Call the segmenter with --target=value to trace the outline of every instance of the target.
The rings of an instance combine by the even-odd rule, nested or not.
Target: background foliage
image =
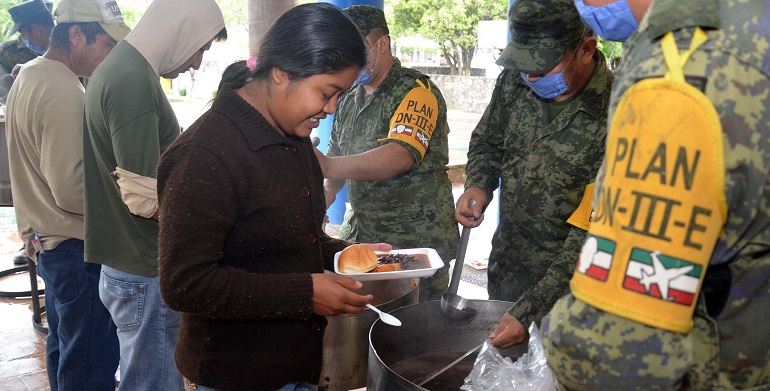
[[[15,5],[20,1],[17,0],[0,0],[0,9],[3,12],[0,12],[0,42],[6,41],[9,37],[7,32],[12,28],[13,24],[12,19],[10,15],[6,10]]]
[[[477,30],[479,21],[494,20],[505,20],[507,11],[507,1],[503,0],[390,0],[393,12],[388,21],[391,33],[397,36],[407,36],[418,34],[425,38],[432,40],[438,43],[441,53],[451,68],[451,74],[470,75],[471,63],[477,44]]]
[[[228,30],[235,29],[241,30],[244,32],[248,32],[248,0],[216,0],[222,10]],[[151,0],[117,0],[122,14],[128,26],[133,28],[141,17],[151,2]],[[11,16],[7,11],[9,8],[22,2],[24,0],[0,0],[0,43],[12,38],[16,38],[8,35],[8,31],[12,28],[13,24]],[[54,11],[60,0],[54,0]]]
[[[441,53],[451,70],[451,74],[469,75],[471,62],[477,45],[477,30],[479,21],[494,20],[506,20],[508,0],[385,0],[387,16],[393,37],[411,36],[417,34],[427,39],[437,42]],[[223,13],[230,34],[238,32],[248,33],[248,0],[217,0]],[[134,27],[152,0],[117,0],[128,26]],[[14,24],[6,9],[24,0],[0,0],[0,42],[13,38],[7,34]],[[612,69],[619,63],[622,44],[606,41],[600,38],[598,48],[608,58]],[[54,0],[54,9],[58,4],[59,0]],[[307,2],[310,0],[301,0],[297,3]]]

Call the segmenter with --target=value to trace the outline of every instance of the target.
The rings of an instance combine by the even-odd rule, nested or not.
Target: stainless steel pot
[[[428,390],[417,385],[418,380],[411,381],[395,371],[390,367],[416,357],[429,357],[433,359],[445,353],[447,362],[410,363],[411,369],[421,367],[426,371],[418,377],[424,379],[456,358],[487,339],[494,326],[514,303],[500,301],[470,300],[478,311],[478,316],[467,322],[451,322],[442,313],[440,301],[434,301],[416,304],[401,308],[391,313],[402,321],[403,327],[390,327],[381,322],[374,322],[369,335],[369,349],[367,391]],[[526,343],[513,348],[502,351],[505,356],[516,358],[526,352]],[[468,359],[471,365],[477,354],[473,354]],[[470,368],[466,374],[458,374],[463,378],[470,372]],[[437,387],[434,391],[444,391]],[[432,382],[424,385],[428,388]]]
[[[378,315],[372,311],[368,309],[357,315],[344,315],[328,318],[328,323],[324,337],[324,348],[322,374],[319,389],[324,390],[348,390],[365,387],[367,378],[368,333],[371,326],[378,319]],[[417,303],[419,279],[400,279],[396,280],[369,281],[362,282],[364,288],[355,292],[363,294],[372,294],[374,299],[372,304],[385,312],[389,312],[405,306]]]

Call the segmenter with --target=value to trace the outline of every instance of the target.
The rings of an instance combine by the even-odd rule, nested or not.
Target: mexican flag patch
[[[655,252],[649,252],[635,247],[631,253],[623,284],[623,288],[663,300],[687,306],[692,304],[699,289],[700,277],[703,271],[702,266]]]
[[[614,241],[592,235],[588,235],[587,239],[583,246],[577,266],[577,271],[588,276],[601,281],[606,281],[608,276],[609,270],[611,266],[616,246]]]

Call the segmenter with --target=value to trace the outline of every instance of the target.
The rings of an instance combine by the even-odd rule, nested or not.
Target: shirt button
[[[313,327],[313,331],[317,332],[321,332],[322,330],[322,328],[321,324],[317,323],[314,323]]]
[[[317,242],[317,235],[314,233],[312,233],[307,236],[308,243],[313,244]]]
[[[296,153],[297,152],[297,148],[293,146],[289,146],[285,148],[287,149],[286,150],[292,154],[292,155]]]
[[[305,186],[300,189],[300,193],[301,197],[306,198],[310,195],[310,189],[306,186]]]

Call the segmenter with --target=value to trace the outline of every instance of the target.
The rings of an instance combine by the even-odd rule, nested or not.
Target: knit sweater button
[[[321,332],[323,330],[322,325],[318,323],[314,323],[313,326],[313,331],[317,332]]]
[[[307,236],[308,243],[313,244],[317,242],[317,235],[314,233],[312,233]]]
[[[309,197],[310,193],[310,189],[306,186],[305,186],[300,189],[300,193],[301,197],[305,198]]]

